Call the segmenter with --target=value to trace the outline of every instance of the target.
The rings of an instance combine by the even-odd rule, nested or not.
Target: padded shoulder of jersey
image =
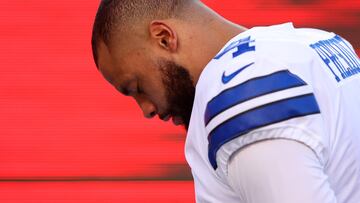
[[[263,139],[278,138],[289,138],[309,144],[313,149],[317,147],[316,141],[312,140],[312,132],[306,130],[306,124],[313,123],[310,119],[320,119],[314,115],[320,113],[312,88],[300,74],[284,61],[276,61],[266,55],[258,52],[257,46],[269,46],[262,41],[262,37],[257,38],[256,32],[248,35],[241,35],[228,43],[209,65],[211,70],[205,73],[203,77],[211,78],[201,92],[205,108],[204,115],[204,123],[208,138],[208,159],[215,171],[220,164],[224,168],[232,153],[244,146]],[[226,153],[225,158],[219,157],[219,150]],[[288,48],[296,47],[293,43],[289,43]],[[281,31],[268,32],[275,35],[274,32],[282,33]],[[310,134],[301,138],[301,134]],[[296,130],[302,128],[301,132]],[[255,133],[260,131],[263,133]]]

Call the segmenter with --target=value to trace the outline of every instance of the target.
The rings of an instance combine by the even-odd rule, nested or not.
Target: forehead
[[[119,43],[113,43],[109,45],[102,41],[100,41],[97,47],[97,55],[98,66],[99,70],[106,80],[115,86],[120,86],[124,84],[129,80],[135,78],[142,78],[148,76],[154,71],[150,71],[149,67],[153,66],[154,60],[150,57],[149,57],[147,49],[143,46],[136,45],[129,40],[128,42]]]
[[[115,86],[123,85],[125,83],[130,79],[136,76],[136,71],[135,69],[137,61],[132,59],[134,54],[131,50],[124,48],[124,44],[118,44],[118,46],[109,45],[102,41],[100,41],[97,48],[98,54],[98,66],[99,70],[106,80],[111,84]]]
[[[114,68],[114,63],[108,46],[101,40],[98,44],[97,47],[97,58],[99,71],[102,73],[106,80],[108,80],[111,84],[113,81],[113,80],[112,76],[115,74],[116,68]]]

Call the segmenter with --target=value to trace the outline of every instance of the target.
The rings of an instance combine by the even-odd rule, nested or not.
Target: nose
[[[149,118],[149,119],[154,117],[155,115],[156,117],[157,111],[156,106],[150,101],[144,98],[135,98],[139,106],[142,110],[144,115],[144,117]]]

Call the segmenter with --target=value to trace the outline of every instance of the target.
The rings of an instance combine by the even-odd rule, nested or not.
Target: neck
[[[189,64],[183,64],[188,68],[193,80],[195,87],[199,79],[201,73],[206,66],[214,57],[229,40],[240,33],[246,30],[246,28],[235,24],[223,18],[214,12],[209,9],[205,7],[199,14],[202,20],[196,20],[195,25],[191,25],[189,41],[188,46],[189,44],[191,50],[186,57]]]

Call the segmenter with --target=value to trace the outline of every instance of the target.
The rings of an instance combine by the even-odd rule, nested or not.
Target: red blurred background
[[[194,190],[191,175],[183,155],[185,131],[158,120],[145,120],[135,102],[118,94],[102,77],[97,71],[93,62],[90,43],[92,24],[99,0],[80,0],[76,1],[64,0],[13,0],[0,2],[0,61],[1,65],[0,80],[0,202],[97,202],[194,202]],[[358,56],[360,52],[360,1],[356,0],[220,0],[204,0],[205,3],[225,17],[247,27],[275,24],[292,21],[296,27],[313,27],[335,32],[350,41],[357,50]]]

